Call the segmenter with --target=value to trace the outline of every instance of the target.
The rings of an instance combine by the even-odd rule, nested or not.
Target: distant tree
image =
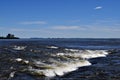
[[[15,38],[14,37],[14,35],[13,34],[9,34],[5,37],[9,39]]]
[[[9,35],[8,33],[6,37],[1,37],[0,35],[0,39],[19,39],[19,38],[14,36],[14,35],[9,33]]]

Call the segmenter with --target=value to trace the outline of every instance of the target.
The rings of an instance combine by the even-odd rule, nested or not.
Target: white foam
[[[90,50],[86,50],[85,52],[81,54],[82,59],[83,58],[88,58],[86,59],[93,58],[102,57],[106,57],[107,54],[109,54],[105,51],[101,50],[96,50],[94,51]]]
[[[64,56],[66,54],[62,53],[58,53],[55,55],[60,56]]]
[[[67,53],[60,53],[50,55],[52,54],[49,55],[51,56],[53,56],[47,59],[47,61],[50,62],[49,64],[44,62],[45,61],[39,61],[41,60],[35,61],[33,61],[34,65],[38,66],[38,68],[36,69],[32,67],[28,69],[29,71],[35,74],[42,75],[49,77],[53,77],[57,75],[60,76],[61,76],[69,72],[77,70],[79,67],[88,66],[92,65],[91,64],[88,60],[88,59],[93,58],[102,57],[106,57],[106,55],[108,55],[107,51],[103,50],[70,50],[73,52]],[[69,58],[63,61],[58,59],[59,58],[63,58],[65,57]],[[43,67],[44,69],[39,68],[39,67]],[[59,57],[62,56],[64,57]],[[53,58],[54,57],[56,58]]]
[[[66,56],[77,57],[87,59],[101,57],[106,57],[106,55],[108,55],[107,51],[103,50],[79,50],[78,52],[70,53],[57,53],[56,56]]]
[[[64,50],[75,52],[76,50],[76,52],[80,50],[74,49],[67,49],[67,48]]]
[[[17,58],[15,59],[17,62],[21,62],[23,60],[21,58]]]
[[[27,47],[25,46],[14,46],[14,48],[12,49],[17,50],[23,50]]]
[[[29,62],[30,61],[24,60],[24,63],[28,64]]]
[[[9,78],[13,78],[15,74],[15,70],[14,72],[11,72],[9,76]]]
[[[25,60],[21,58],[16,58],[15,61],[20,62],[24,62],[22,63],[28,64],[30,62],[27,60]]]
[[[83,61],[82,59],[82,61],[72,62],[61,63],[61,65],[54,64],[48,65],[53,68],[43,70],[35,69],[31,68],[33,69],[29,69],[29,71],[32,71],[32,73],[40,75],[43,75],[49,77],[53,77],[57,75],[60,76],[64,75],[66,73],[77,70],[79,68],[77,67],[88,66],[92,64],[88,61],[86,60]],[[60,64],[59,61],[58,64]],[[47,63],[46,65],[48,66]],[[56,62],[57,62],[57,61],[56,60]]]
[[[53,46],[48,46],[48,48],[57,49],[59,47]]]
[[[9,78],[6,80],[11,80],[11,78],[13,78],[16,72],[14,71],[9,74]]]

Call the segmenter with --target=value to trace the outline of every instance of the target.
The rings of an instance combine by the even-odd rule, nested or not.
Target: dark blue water
[[[61,79],[68,80],[120,80],[120,57],[120,39],[99,39],[73,38],[66,38],[68,39],[62,38],[42,38],[40,39],[15,39],[11,40],[7,39],[3,40],[1,38],[0,43],[0,67],[0,80],[43,80],[47,79],[56,80],[63,80]],[[49,55],[59,53],[65,53],[67,52],[63,49],[69,49],[88,50],[108,50],[112,51],[112,54],[110,54],[106,57],[102,58],[89,59],[89,60],[92,64],[91,66],[83,67],[82,67],[77,70],[66,74],[62,76],[57,76],[53,78],[47,78],[42,76],[36,75],[34,75],[26,71],[22,71],[30,66],[35,67],[36,70],[39,67],[32,65],[33,60],[40,60],[48,64],[53,64],[48,61],[48,60],[52,58],[58,61],[59,60],[58,57],[53,57],[55,56],[50,57]],[[17,58],[21,58],[27,60],[29,60],[31,63],[29,65],[23,64],[25,62],[19,63],[18,63],[15,61],[13,61]],[[27,47],[23,50],[18,50],[13,48],[20,46]],[[57,49],[52,49],[46,48],[49,46],[54,46],[59,48]],[[14,73],[15,71],[14,77],[10,77],[11,74]],[[66,61],[66,59],[60,58],[61,60]],[[71,57],[70,60],[71,60],[75,58]]]
[[[0,46],[9,45],[16,43],[20,43],[18,44],[23,45],[21,44],[25,45],[23,44],[30,45],[28,44],[39,45],[53,45],[61,47],[75,48],[82,49],[116,49],[118,48],[119,50],[120,46],[120,39],[92,39],[86,38],[88,39],[84,38],[67,38],[69,39],[61,38],[57,38],[59,39],[55,38],[49,39],[50,38],[46,39],[47,38],[43,39],[45,38],[41,39],[24,39],[10,40],[0,40]]]

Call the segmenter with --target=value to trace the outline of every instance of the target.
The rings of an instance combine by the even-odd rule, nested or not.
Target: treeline
[[[4,36],[0,37],[0,39],[19,39],[19,38],[14,36],[14,34],[7,34],[6,37],[2,37]]]

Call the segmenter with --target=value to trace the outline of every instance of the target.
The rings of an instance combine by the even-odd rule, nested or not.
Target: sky
[[[49,38],[120,38],[120,0],[0,0],[0,36],[5,36],[9,33],[13,34],[18,37],[23,38]]]

